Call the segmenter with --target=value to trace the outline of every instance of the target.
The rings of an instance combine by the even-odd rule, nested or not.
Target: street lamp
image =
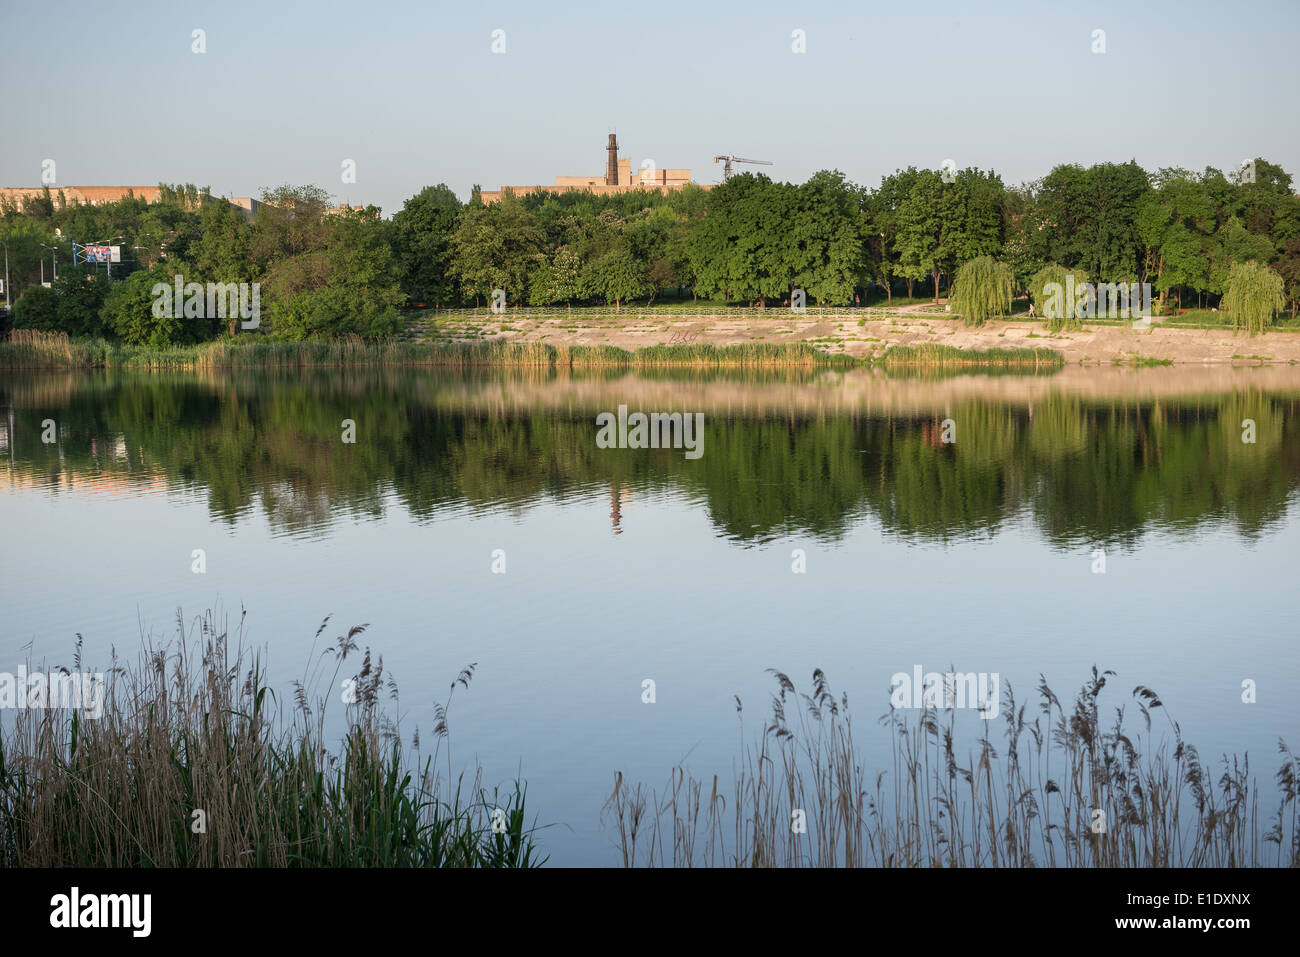
[[[48,245],[40,242],[39,245],[52,251],[53,277],[53,281],[57,281],[57,247]],[[41,261],[42,271],[42,283],[44,283],[43,260]]]
[[[0,241],[4,245],[5,251],[5,277],[4,282],[5,302],[6,316],[11,315],[12,310],[11,301],[8,254],[7,241]]]

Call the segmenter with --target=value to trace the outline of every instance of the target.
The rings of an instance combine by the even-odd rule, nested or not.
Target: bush
[[[136,271],[125,280],[115,284],[105,299],[101,312],[102,323],[108,332],[129,344],[159,347],[200,342],[209,337],[211,323],[209,319],[182,316],[154,316],[155,297],[153,290],[155,284],[162,283],[170,288],[172,283],[167,267],[160,264],[149,270]]]
[[[28,286],[22,297],[14,304],[13,325],[15,329],[28,329],[46,332],[58,332],[58,296],[53,289],[38,285]]]

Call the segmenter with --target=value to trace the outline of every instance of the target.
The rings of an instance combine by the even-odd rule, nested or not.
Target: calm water
[[[402,729],[428,736],[434,704],[463,665],[479,663],[470,690],[459,689],[450,716],[454,763],[481,761],[490,782],[523,774],[555,864],[615,864],[612,837],[597,820],[616,771],[660,787],[674,762],[729,778],[741,737],[733,694],[745,701],[745,736],[760,732],[775,667],[805,687],[815,666],[849,695],[869,765],[885,767],[889,744],[874,720],[887,709],[890,675],[913,669],[997,672],[1026,699],[1042,673],[1062,699],[1074,693],[1094,663],[1120,673],[1101,701],[1121,707],[1135,684],[1152,685],[1204,757],[1249,750],[1271,811],[1276,738],[1300,739],[1300,658],[1295,649],[1300,470],[1300,379],[1286,370],[1078,370],[1053,377],[882,378],[866,372],[770,378],[452,376],[427,370],[333,370],[310,373],[5,375],[0,381],[0,525],[4,538],[0,672],[31,659],[70,664],[75,633],[85,635],[87,664],[104,664],[112,646],[133,658],[142,630],[168,636],[179,606],[188,617],[218,605],[234,620],[245,607],[250,643],[266,647],[281,688],[302,672],[320,619],[333,615],[327,638],[356,623],[399,683]],[[632,410],[704,412],[703,456],[689,461],[680,450],[598,449],[594,417],[625,404]],[[1258,704],[1241,703],[1242,680],[1258,681]],[[56,421],[57,442],[41,443],[42,420]],[[192,550],[206,550],[206,574],[192,573]],[[356,444],[341,442],[342,419],[356,422]],[[643,679],[656,681],[656,703],[642,703]],[[492,573],[494,549],[505,550],[506,574]],[[982,722],[964,713],[958,727],[978,735]],[[792,573],[793,550],[803,549],[807,573]],[[1242,420],[1255,421],[1255,443],[1242,443]],[[1094,574],[1095,549],[1105,550],[1106,574]],[[952,419],[956,442],[943,442],[943,420]]]

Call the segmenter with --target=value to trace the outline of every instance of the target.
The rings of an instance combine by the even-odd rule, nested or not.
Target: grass
[[[178,612],[178,640],[159,649],[146,642],[132,667],[113,662],[107,672],[103,713],[96,720],[77,710],[17,709],[0,729],[0,867],[241,867],[245,866],[528,867],[544,863],[525,817],[525,788],[517,782],[507,795],[484,790],[480,775],[453,780],[447,718],[452,696],[435,709],[434,754],[422,762],[416,732],[412,763],[404,758],[398,729],[379,706],[384,695],[396,700],[396,686],[370,654],[356,655],[364,626],[355,626],[312,660],[290,703],[280,708],[257,656],[244,650],[241,627],[233,639],[210,611],[186,630]],[[325,737],[325,712],[348,657],[361,659],[341,745],[330,748]],[[316,680],[333,670],[324,694],[312,700]],[[451,686],[470,686],[472,665]],[[79,635],[72,670],[82,672]],[[317,630],[313,650],[328,624]]]
[[[537,341],[509,342],[498,339],[476,342],[417,342],[398,340],[372,342],[353,336],[327,341],[290,342],[265,339],[222,339],[196,346],[161,349],[128,346],[96,340],[69,340],[65,334],[22,331],[0,343],[0,368],[112,368],[179,369],[304,367],[376,364],[411,364],[449,367],[506,366],[573,368],[602,367],[630,368],[667,366],[706,367],[769,367],[855,364],[844,357],[830,357],[806,343],[757,343],[715,347],[701,344],[648,346],[631,352],[609,345],[555,346]]]
[[[877,362],[883,366],[963,366],[1059,368],[1064,367],[1064,359],[1061,353],[1047,348],[993,348],[982,350],[963,350],[949,345],[933,343],[923,343],[915,345],[898,345],[888,349]]]
[[[1142,722],[1135,728],[1119,707],[1111,724],[1103,724],[1099,699],[1112,673],[1094,670],[1072,702],[1064,705],[1042,680],[1035,715],[1018,706],[1007,685],[1001,691],[1002,742],[994,741],[988,721],[976,746],[964,755],[958,754],[954,713],[929,707],[916,711],[892,710],[880,720],[891,732],[892,766],[870,774],[856,752],[847,696],[835,697],[822,671],[814,671],[812,694],[798,694],[789,677],[774,671],[780,693],[772,696],[772,713],[757,744],[746,744],[741,720],[742,751],[730,788],[677,766],[663,792],[627,783],[619,771],[601,817],[615,834],[623,866],[882,867],[1238,867],[1300,865],[1300,760],[1280,741],[1283,764],[1275,776],[1282,795],[1270,827],[1261,820],[1258,789],[1247,758],[1223,756],[1219,773],[1206,766],[1170,718],[1157,742],[1151,724],[1164,714],[1161,700],[1148,688],[1137,686],[1131,696]],[[807,833],[794,833],[795,811],[804,811]]]

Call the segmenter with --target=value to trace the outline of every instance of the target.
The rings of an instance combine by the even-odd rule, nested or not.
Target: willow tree
[[[1054,332],[1078,327],[1080,318],[1090,313],[1087,303],[1090,296],[1094,295],[1088,283],[1087,273],[1080,269],[1070,269],[1050,262],[1039,270],[1030,281],[1029,293],[1041,317],[1047,321],[1049,329]]]
[[[1264,326],[1270,322],[1275,312],[1285,309],[1282,278],[1276,271],[1253,260],[1231,265],[1227,283],[1227,289],[1222,301],[1223,309],[1233,316],[1235,330],[1244,327],[1251,336],[1263,331]]]
[[[1013,278],[1011,268],[989,256],[979,256],[964,263],[957,271],[951,297],[954,308],[962,317],[965,325],[981,326],[990,316],[1009,313],[1011,307]]]

